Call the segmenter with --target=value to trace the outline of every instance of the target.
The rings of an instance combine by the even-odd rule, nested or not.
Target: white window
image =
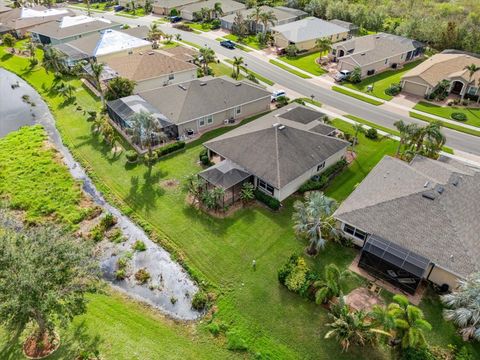
[[[264,181],[260,179],[258,179],[258,181],[257,185],[260,189],[268,194],[273,195],[274,193],[274,187]]]
[[[241,114],[241,106],[236,106],[234,111],[235,115],[237,115]]]
[[[207,124],[212,124],[213,122],[213,117],[214,116],[210,115],[206,117]]]
[[[200,120],[199,118],[199,127],[201,127],[205,126],[205,118],[201,118]]]
[[[325,166],[325,161],[323,162],[317,166],[317,172],[318,172],[324,168]]]
[[[169,74],[169,75],[168,79],[171,80],[173,80],[175,77],[173,73]]]
[[[470,95],[475,95],[477,92],[478,88],[473,86],[471,86],[470,88],[469,86],[468,93]]]
[[[344,232],[353,236],[361,240],[366,240],[368,234],[348,224],[344,224],[343,226],[343,230]]]

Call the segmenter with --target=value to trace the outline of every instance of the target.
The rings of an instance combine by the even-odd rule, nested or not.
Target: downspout
[[[427,281],[429,281],[429,278],[435,266],[435,265],[436,264],[432,263],[431,262],[432,266],[426,278]]]

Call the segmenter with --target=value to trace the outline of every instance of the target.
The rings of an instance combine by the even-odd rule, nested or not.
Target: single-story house
[[[233,14],[246,8],[245,5],[239,2],[231,0],[224,0],[220,1],[216,0],[207,0],[186,5],[182,7],[180,12],[183,19],[192,21],[198,19],[198,14],[203,8],[207,8],[213,10],[216,3],[220,3],[222,10],[222,14],[212,14],[217,17],[226,15]]]
[[[65,8],[54,8],[56,7],[49,8],[42,6],[37,6],[30,8],[23,7],[10,9],[7,11],[0,13],[0,34],[9,32],[20,38],[21,38],[35,26],[45,23],[58,20],[65,16],[72,16],[76,15],[70,10]]]
[[[273,22],[273,26],[281,25],[295,21],[305,17],[307,13],[301,10],[293,9],[284,7],[280,7],[260,6],[261,12],[272,12],[276,18]],[[239,12],[243,15],[243,18],[249,22],[250,31],[255,32],[264,32],[264,25],[259,21],[256,29],[254,29],[255,25],[254,20],[251,19],[252,14],[256,11],[252,8],[248,9],[245,9]],[[231,30],[235,20],[237,13],[232,14],[221,17],[221,27],[228,30]],[[272,24],[268,23],[266,31],[270,30]]]
[[[254,83],[247,81],[237,81],[227,77],[218,77],[197,79],[182,83],[140,92],[136,95],[107,102],[107,109],[111,119],[122,131],[131,126],[130,122],[132,114],[140,111],[136,105],[140,103],[147,104],[157,114],[161,114],[163,119],[169,123],[176,138],[184,139],[192,135],[200,133],[213,128],[236,122],[248,117],[270,110],[270,92]]]
[[[330,20],[330,22],[342,27],[343,27],[349,30],[349,35],[354,36],[358,34],[360,28],[359,27],[359,26],[354,24],[350,22],[337,19],[332,19],[334,20]]]
[[[479,244],[480,224],[477,217],[480,212],[480,170],[450,158],[442,157],[438,160],[417,156],[409,163],[386,155],[339,207],[333,215],[344,235],[361,248],[359,266],[377,277],[390,282],[404,291],[413,294],[423,279],[450,289],[457,288],[457,280],[466,278],[471,273],[480,271],[480,248]]]
[[[343,158],[346,154],[349,143],[333,136],[335,129],[323,123],[324,114],[298,104],[291,104],[204,143],[210,157],[219,157],[221,162],[232,163],[239,172],[249,174],[254,187],[281,201],[297,191],[299,187],[313,176],[320,173]],[[226,184],[233,188],[238,183],[230,180],[230,175],[227,171],[224,179],[218,177],[219,173],[210,174],[211,168],[198,174],[213,185]],[[247,179],[239,177],[239,182]],[[230,190],[223,187],[226,192]]]
[[[38,25],[30,29],[32,40],[44,45],[54,45],[67,42],[102,31],[108,29],[120,29],[122,25],[103,18],[95,18],[82,15],[77,16],[65,16],[59,20],[53,21]]]
[[[153,13],[159,15],[170,15],[171,11],[175,9],[179,12],[184,6],[192,4],[197,2],[200,0],[156,0],[153,4]],[[128,0],[124,0],[122,1],[126,1]]]
[[[136,82],[134,93],[150,90],[177,83],[189,81],[197,77],[197,66],[191,63],[177,59],[173,55],[169,55],[152,50],[144,52],[140,52],[109,58],[105,63],[109,73],[116,74],[112,77],[120,76],[132,80]],[[111,77],[105,81],[111,80]]]
[[[480,67],[480,58],[465,54],[459,53],[454,54],[446,53],[440,53],[432,56],[405,74],[401,79],[402,91],[419,96],[427,96],[431,94],[442,80],[449,80],[451,84],[449,92],[463,97],[468,96],[474,98],[480,95],[479,85],[480,79],[480,73],[476,72],[471,78],[469,72],[465,67],[474,64]]]
[[[389,69],[397,69],[405,63],[419,59],[423,54],[424,48],[424,44],[417,41],[400,36],[384,33],[379,33],[355,38],[332,45],[331,58],[338,63],[337,69],[340,71],[345,70],[353,71],[357,67],[361,69],[361,74],[362,78]]]
[[[68,65],[72,65],[79,60],[95,59],[99,62],[105,62],[111,58],[118,56],[122,56],[136,53],[150,51],[152,47],[150,42],[146,40],[130,35],[124,30],[116,30],[108,29],[71,41],[53,46],[66,56],[66,61]]]
[[[279,48],[285,48],[291,45],[296,45],[299,50],[306,51],[315,48],[317,39],[329,39],[333,42],[341,41],[349,38],[348,29],[318,18],[312,17],[308,17],[303,19],[285,24],[272,27],[272,31],[276,46]]]

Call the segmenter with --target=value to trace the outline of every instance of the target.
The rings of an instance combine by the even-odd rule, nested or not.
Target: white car
[[[340,82],[346,79],[350,76],[351,72],[352,71],[346,70],[342,70],[336,74],[335,79],[338,82]]]
[[[275,102],[278,99],[282,97],[286,97],[286,92],[283,90],[276,90],[272,93],[271,98],[271,102]]]

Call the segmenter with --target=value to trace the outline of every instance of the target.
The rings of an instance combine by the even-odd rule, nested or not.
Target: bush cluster
[[[145,284],[150,278],[151,277],[148,271],[144,268],[140,269],[135,273],[135,278],[139,284]]]
[[[208,156],[208,151],[205,147],[200,153],[199,155],[199,159],[202,164],[202,165],[206,166],[210,166],[212,164]]]
[[[192,307],[195,309],[200,311],[206,308],[208,300],[207,294],[204,292],[200,290],[194,296],[192,300]]]
[[[344,169],[347,165],[347,160],[343,159],[329,167],[320,175],[318,179],[314,180],[315,179],[310,179],[306,182],[299,188],[299,192],[303,193],[308,191],[321,190],[328,184],[331,179]]]
[[[256,189],[254,193],[255,193],[255,198],[259,201],[263,203],[273,210],[279,210],[281,205],[280,201],[272,197],[257,189]]]
[[[279,270],[277,275],[280,283],[284,285],[290,290],[294,292],[304,294],[308,286],[308,279],[310,271],[304,259],[297,255],[292,255],[288,260]]]
[[[372,140],[376,140],[378,137],[378,131],[374,128],[369,128],[365,133],[365,137],[366,137]]]
[[[400,84],[401,83],[393,83],[386,89],[385,90],[385,94],[392,96],[396,96],[397,95],[401,92],[402,88]]]
[[[146,251],[147,248],[144,242],[140,240],[136,240],[134,244],[132,245],[132,249],[139,252]]]
[[[89,236],[93,241],[98,242],[102,240],[106,232],[117,223],[117,222],[116,218],[112,215],[113,214],[107,213],[100,221],[96,226],[91,229]]]
[[[181,141],[177,141],[177,142],[164,146],[157,150],[157,153],[158,157],[163,156],[178,150],[185,148],[185,142]]]
[[[465,121],[467,120],[467,116],[463,113],[458,112],[454,112],[451,114],[451,118],[457,121]]]
[[[219,29],[221,26],[221,21],[218,19],[213,19],[211,22],[211,28],[212,30]]]
[[[138,153],[134,150],[130,150],[126,152],[125,155],[128,161],[132,163],[137,161],[138,159]]]
[[[228,331],[226,335],[227,335],[227,347],[229,350],[236,351],[245,351],[249,348],[248,347],[245,340],[236,332],[232,331]]]

